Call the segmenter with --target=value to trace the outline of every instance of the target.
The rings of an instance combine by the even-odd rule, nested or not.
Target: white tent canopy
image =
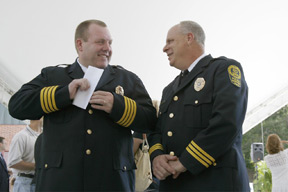
[[[81,22],[88,19],[99,19],[106,22],[113,38],[113,53],[111,64],[120,65],[127,69],[136,73],[142,80],[152,99],[160,100],[163,88],[179,74],[179,70],[170,67],[166,56],[162,51],[169,28],[183,20],[193,20],[201,24],[206,33],[206,53],[216,57],[223,55],[236,60],[242,64],[249,89],[248,109],[244,129],[245,133],[252,126],[263,120],[281,106],[286,105],[286,101],[278,101],[269,99],[286,87],[288,80],[287,70],[286,47],[288,43],[288,29],[286,25],[288,17],[285,0],[270,1],[266,0],[245,0],[239,1],[221,0],[217,1],[205,0],[200,1],[186,0],[177,1],[173,0],[153,0],[139,1],[135,0],[107,1],[88,0],[82,1],[68,0],[54,1],[40,1],[36,0],[18,1],[0,1],[0,69],[0,82],[1,88],[0,99],[6,106],[12,92],[18,90],[22,84],[27,82],[40,73],[42,67],[66,63],[73,63],[77,56],[74,46],[74,32],[77,25]],[[262,104],[273,100],[272,104]]]
[[[277,111],[288,104],[288,86],[276,93],[265,101],[259,105],[247,112],[243,127],[243,134],[244,134],[257,125],[263,121]]]

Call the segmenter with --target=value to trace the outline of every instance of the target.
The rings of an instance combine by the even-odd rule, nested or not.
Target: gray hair
[[[202,27],[197,23],[193,21],[181,21],[179,25],[180,31],[180,32],[184,34],[193,33],[195,40],[204,47],[205,45],[205,33]]]

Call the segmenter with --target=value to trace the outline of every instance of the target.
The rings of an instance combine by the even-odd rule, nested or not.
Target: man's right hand
[[[90,85],[87,79],[83,78],[81,79],[74,79],[68,86],[70,97],[70,98],[72,101],[75,97],[77,90],[79,89],[83,91],[87,90],[88,88],[89,90]]]
[[[176,171],[170,166],[168,162],[177,160],[177,158],[176,156],[166,155],[159,155],[153,159],[153,172],[156,177],[160,180],[162,180],[166,179],[166,177],[172,174],[176,174]]]

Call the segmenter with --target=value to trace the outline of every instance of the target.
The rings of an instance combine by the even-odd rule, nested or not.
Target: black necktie
[[[189,72],[187,69],[183,71],[181,71],[179,78],[179,87],[180,85],[183,80],[186,75],[187,77],[187,75]]]

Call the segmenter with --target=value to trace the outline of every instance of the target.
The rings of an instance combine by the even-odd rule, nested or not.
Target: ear
[[[77,39],[76,42],[76,46],[78,51],[83,51],[82,40],[81,39]]]
[[[194,40],[194,36],[193,33],[188,33],[187,36],[187,42],[189,46]]]

